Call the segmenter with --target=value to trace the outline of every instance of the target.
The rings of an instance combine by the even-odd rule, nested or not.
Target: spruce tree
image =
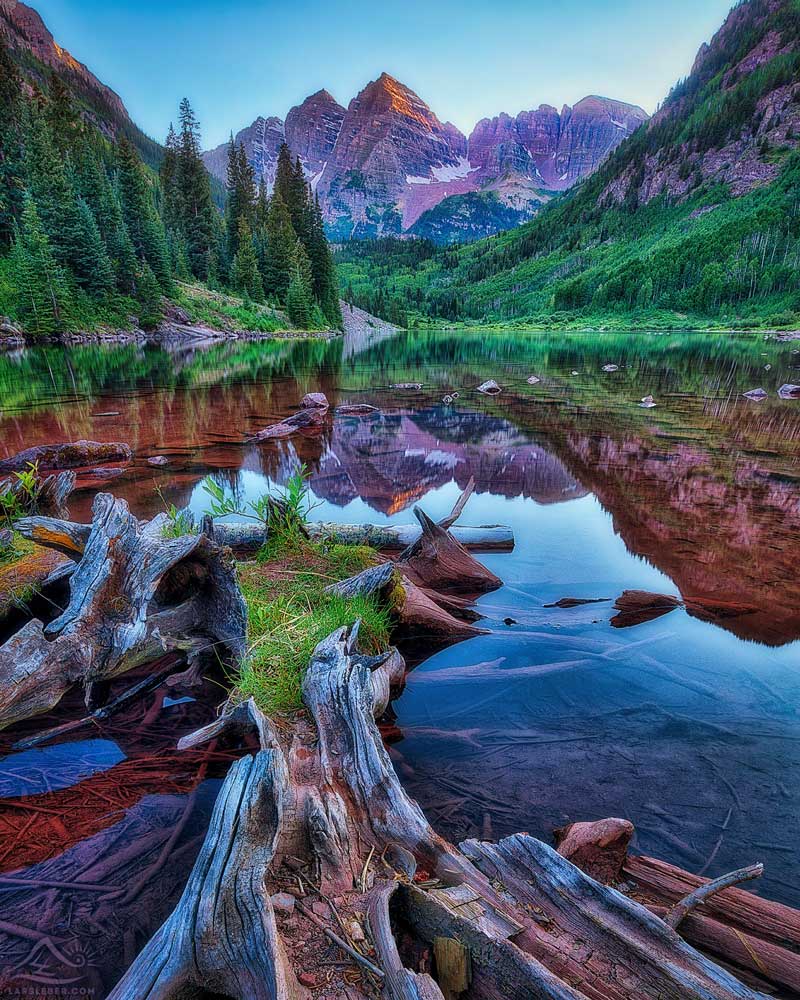
[[[186,242],[190,269],[195,276],[204,281],[208,276],[209,258],[215,239],[216,215],[211,192],[210,179],[200,156],[200,136],[199,123],[188,100],[184,98],[180,105],[179,118],[181,128],[177,153],[177,182],[180,200],[181,224],[179,228]]]
[[[129,140],[123,136],[118,145],[117,152],[119,197],[123,216],[131,240],[138,256],[149,264],[163,291],[168,294],[171,289],[171,266],[166,239],[162,223],[156,212],[142,164]]]
[[[40,109],[33,107],[29,110],[25,141],[25,161],[28,186],[35,202],[42,226],[51,244],[58,262],[73,273],[78,283],[92,295],[101,296],[111,290],[113,283],[111,265],[92,214],[75,189],[74,174],[69,156],[65,157],[57,148],[49,122]]]
[[[266,294],[281,303],[285,302],[287,292],[292,276],[292,256],[294,247],[297,241],[291,222],[288,210],[279,193],[275,191],[270,201],[266,233],[266,246],[263,253],[262,272],[263,283]]]
[[[155,328],[161,321],[163,317],[162,297],[160,285],[152,269],[148,263],[144,262],[139,275],[137,285],[137,299],[139,306],[139,324],[146,330]]]
[[[29,196],[25,201],[20,228],[16,237],[12,255],[12,272],[15,287],[18,293],[17,315],[27,332],[36,339],[48,336],[64,330],[71,304],[71,297],[63,274],[58,265],[42,226],[33,200]]]
[[[238,249],[233,261],[231,269],[231,284],[235,291],[244,297],[259,301],[263,300],[264,294],[262,282],[258,267],[258,263],[250,227],[245,217],[241,215],[238,225]]]
[[[171,122],[166,140],[164,157],[160,170],[160,177],[162,189],[162,216],[165,227],[168,231],[179,231],[182,224],[182,216],[178,183],[178,153],[179,147],[178,138]]]
[[[226,214],[228,243],[227,247],[229,260],[233,261],[239,248],[239,220],[244,217],[252,230],[255,225],[256,192],[254,172],[250,164],[243,144],[236,145],[231,135],[228,156],[227,192]]]
[[[313,279],[312,284],[314,296],[328,322],[336,329],[341,329],[343,323],[339,297],[338,279],[332,253],[325,234],[322,214],[318,198],[315,197],[311,211],[307,250],[311,265]]]
[[[24,187],[21,126],[22,96],[21,81],[15,64],[0,33],[0,248],[10,245],[14,239],[15,225],[21,217],[24,203]]]
[[[289,318],[293,325],[299,329],[306,330],[310,327],[313,308],[307,286],[298,269],[295,270],[286,295],[286,307]]]

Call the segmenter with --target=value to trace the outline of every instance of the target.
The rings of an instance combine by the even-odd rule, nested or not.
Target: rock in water
[[[492,379],[485,382],[477,388],[477,391],[489,395],[496,395],[502,392],[501,386],[494,380]]]
[[[790,384],[784,384],[779,390],[779,396],[783,399],[800,399],[800,385]]]
[[[762,388],[756,388],[742,394],[744,397],[754,401],[763,401],[769,394]]]
[[[657,405],[652,395],[648,395],[642,399],[639,405],[643,408],[652,408]]]
[[[369,404],[362,403],[360,404],[344,404],[338,407],[335,412],[337,416],[367,416],[379,413],[378,408]]]
[[[615,364],[608,364],[602,367],[602,371],[608,373],[615,372],[619,370],[619,366]]]
[[[682,602],[674,596],[660,594],[638,590],[627,590],[615,601],[614,608],[620,612],[609,622],[613,627],[620,628],[629,627],[647,622],[666,614],[682,606]]]
[[[533,385],[540,383],[541,379],[535,375],[531,375],[527,380],[528,384]]]
[[[166,456],[160,455],[155,456],[150,456],[147,460],[148,465],[155,467],[164,467],[169,464],[169,460]]]
[[[301,402],[301,408],[306,409],[322,409],[327,410],[330,404],[324,393],[320,392],[315,392],[306,394]]]

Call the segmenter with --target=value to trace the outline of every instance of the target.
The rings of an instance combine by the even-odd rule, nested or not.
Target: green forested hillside
[[[190,316],[216,326],[267,332],[290,325],[304,330],[342,325],[336,275],[318,207],[299,166],[283,150],[273,197],[257,189],[242,151],[232,145],[224,217],[217,208],[209,176],[201,160],[199,125],[187,100],[181,102],[177,131],[171,129],[165,149],[146,141],[122,111],[118,98],[96,81],[91,88],[76,70],[40,66],[32,73],[24,50],[8,48],[0,31],[0,312],[32,340],[104,328],[157,327],[171,298]],[[94,97],[104,106],[88,107]]]
[[[799,0],[747,0],[737,5],[709,47],[702,49],[692,74],[675,88],[658,114],[624,143],[593,177],[524,226],[474,244],[429,254],[419,261],[405,248],[385,246],[354,255],[347,247],[340,254],[343,285],[362,297],[381,292],[385,301],[400,303],[421,317],[489,322],[525,319],[546,323],[590,325],[650,322],[674,325],[796,325],[800,320],[800,8]]]

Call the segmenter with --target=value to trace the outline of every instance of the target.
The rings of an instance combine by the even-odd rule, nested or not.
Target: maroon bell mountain
[[[593,172],[617,145],[648,119],[642,108],[593,95],[559,112],[549,105],[511,117],[505,114],[479,122],[468,139],[450,122],[444,122],[412,91],[386,73],[366,86],[345,109],[324,89],[290,110],[284,123],[276,117],[260,118],[235,137],[244,144],[257,175],[272,184],[278,150],[285,140],[294,156],[299,156],[320,199],[330,232],[339,239],[406,233],[426,234],[441,242],[474,238],[527,220],[556,192],[563,191]],[[209,171],[224,181],[227,162],[227,144],[204,154]]]

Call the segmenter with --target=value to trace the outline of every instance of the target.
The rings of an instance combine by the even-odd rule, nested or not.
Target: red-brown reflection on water
[[[201,845],[221,781],[240,752],[214,744],[188,753],[176,750],[177,738],[210,721],[221,692],[217,684],[206,680],[188,696],[164,685],[104,721],[94,721],[66,737],[33,750],[13,752],[12,743],[82,714],[75,692],[56,711],[2,733],[4,788],[16,783],[17,794],[0,800],[0,983],[5,991],[51,988],[65,994],[104,997],[176,904]],[[62,751],[77,776],[83,771],[96,772],[76,781],[52,768],[53,751]],[[106,767],[109,746],[125,759]],[[114,694],[136,681],[135,675],[117,683]],[[46,790],[24,795],[26,787]]]

